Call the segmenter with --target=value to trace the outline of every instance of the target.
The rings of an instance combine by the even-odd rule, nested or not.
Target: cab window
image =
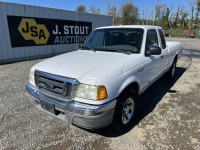
[[[157,33],[155,29],[150,29],[152,30],[148,30],[147,33],[146,45],[146,49],[147,51],[149,47],[152,46],[159,46],[158,40]]]
[[[166,43],[163,32],[160,28],[159,31],[158,29],[161,40],[162,45],[162,49],[165,49],[166,47]]]

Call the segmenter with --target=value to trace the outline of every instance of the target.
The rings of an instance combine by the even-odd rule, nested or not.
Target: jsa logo
[[[48,40],[50,34],[49,33],[45,25],[39,24],[38,25],[34,19],[31,19],[23,18],[20,23],[19,28],[18,26],[18,31],[19,31],[25,40],[32,40],[36,43],[34,44],[46,44]]]

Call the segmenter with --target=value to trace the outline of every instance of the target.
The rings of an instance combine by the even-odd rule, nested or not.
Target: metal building
[[[97,27],[104,26],[108,26],[112,25],[112,17],[110,16],[101,15],[85,13],[82,13],[71,11],[55,9],[42,7],[26,5],[12,3],[0,2],[0,64],[4,63],[13,62],[24,60],[47,57],[75,50],[78,48],[79,43],[82,43],[92,30]]]

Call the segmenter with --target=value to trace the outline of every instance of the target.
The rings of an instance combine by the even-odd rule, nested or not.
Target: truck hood
[[[35,65],[32,69],[33,70],[37,70],[57,75],[76,79],[81,83],[95,85],[100,78],[107,72],[116,67],[120,69],[118,72],[122,73],[124,72],[122,65],[127,63],[126,62],[134,58],[129,55],[128,55],[120,53],[108,52],[102,52],[98,51],[96,52],[83,50],[80,50],[68,53],[67,53],[54,57],[45,60]]]

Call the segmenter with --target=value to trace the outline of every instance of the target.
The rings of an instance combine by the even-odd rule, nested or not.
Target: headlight
[[[29,83],[33,85],[34,86],[35,86],[35,82],[34,71],[32,70],[30,70],[29,79]]]
[[[107,91],[105,87],[103,86],[92,86],[90,85],[80,84],[77,89],[76,92],[76,97],[87,99],[94,100],[102,100],[107,98]]]

